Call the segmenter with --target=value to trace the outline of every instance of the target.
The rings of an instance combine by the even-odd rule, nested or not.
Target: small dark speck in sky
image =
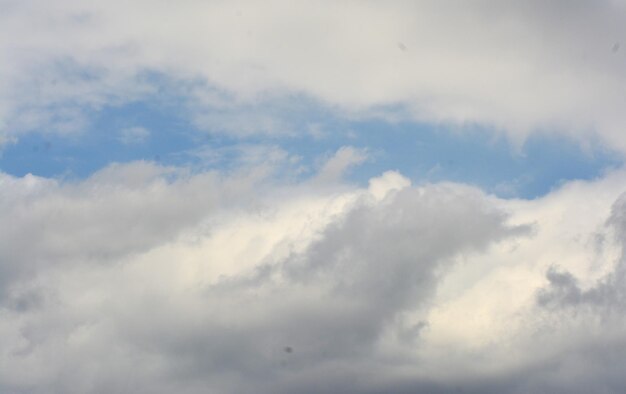
[[[285,346],[287,347],[284,347],[284,351],[287,353],[291,353],[293,352],[293,348],[289,346]]]
[[[407,50],[407,47],[402,42],[398,42],[397,45],[400,50],[405,51]]]

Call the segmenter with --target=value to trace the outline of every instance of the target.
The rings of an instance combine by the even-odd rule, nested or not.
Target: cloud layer
[[[80,131],[98,109],[164,93],[187,101],[187,110],[201,127],[235,134],[264,133],[293,133],[287,114],[298,106],[296,98],[329,109],[343,117],[377,117],[462,125],[475,124],[506,131],[517,142],[533,131],[556,131],[592,144],[597,140],[622,151],[626,150],[623,130],[626,53],[623,49],[626,36],[624,5],[622,1],[576,2],[504,2],[497,5],[481,1],[461,5],[449,2],[308,2],[204,2],[191,0],[175,3],[146,1],[86,3],[72,0],[22,2],[6,0],[1,3],[3,38],[0,48],[5,63],[0,79],[3,94],[0,98],[4,140],[12,139],[22,130],[43,129],[65,133]]]
[[[618,171],[594,182],[573,182],[536,201],[500,200],[466,185],[448,183],[416,186],[394,171],[370,180],[368,189],[328,182],[322,189],[316,177],[302,183],[261,187],[262,179],[216,173],[191,174],[142,162],[108,167],[84,181],[70,183],[33,177],[2,176],[2,223],[13,223],[0,232],[2,273],[0,373],[2,391],[35,393],[134,392],[444,392],[583,392],[597,388],[618,393],[626,384],[616,366],[624,361],[619,351],[624,340],[622,280],[623,197],[618,198],[626,175]],[[580,204],[594,194],[593,207]],[[255,191],[254,197],[240,198],[245,190]]]
[[[345,1],[158,1],[0,0],[0,150],[22,138],[0,174],[0,392],[15,393],[453,393],[626,393],[626,319],[626,169],[605,168],[615,162],[608,151],[626,152],[625,115],[626,93],[626,3],[614,0],[553,2]],[[500,198],[460,181],[431,183],[407,175],[445,179],[470,160],[478,171],[498,173],[500,164],[516,167],[507,143],[492,143],[487,159],[481,146],[459,161],[474,140],[485,143],[490,132],[504,133],[516,144],[539,132],[559,149],[539,150],[532,171],[500,171],[495,189],[508,196],[531,177],[545,173],[552,190],[534,199]],[[25,175],[30,160],[59,169],[74,159],[85,178],[55,177]],[[350,184],[344,176],[354,167],[399,154],[403,173],[392,168],[359,173],[362,184]],[[582,152],[605,154],[607,159],[562,163]],[[469,134],[438,139],[428,137],[444,127]],[[564,181],[599,171],[597,179]],[[421,137],[401,138],[400,133],[425,131]],[[563,153],[564,160],[545,159]],[[99,160],[81,160],[93,153]]]

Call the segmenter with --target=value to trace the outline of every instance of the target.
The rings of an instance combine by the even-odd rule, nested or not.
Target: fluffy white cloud
[[[521,140],[532,130],[563,132],[589,142],[597,137],[611,146],[625,151],[624,116],[626,15],[623,1],[567,2],[493,2],[403,1],[382,2],[366,1],[319,2],[307,1],[181,1],[85,2],[73,0],[52,1],[2,1],[0,53],[5,60],[0,76],[0,106],[6,139],[21,129],[36,128],[66,132],[81,129],[89,111],[154,93],[153,71],[179,82],[174,93],[187,98],[199,122],[211,128],[231,132],[292,132],[281,117],[293,107],[293,96],[309,97],[343,115],[396,117],[464,125],[477,123],[505,130],[516,139]],[[264,102],[285,110],[263,109]]]
[[[590,182],[571,182],[539,200],[501,200],[463,184],[414,185],[394,171],[371,180],[368,189],[328,182],[321,189],[317,178],[297,184],[261,188],[258,175],[205,173],[194,174],[141,162],[109,167],[83,181],[70,183],[27,176],[20,178],[1,176],[0,221],[12,224],[0,230],[2,282],[0,320],[0,387],[2,391],[43,393],[140,392],[446,392],[459,389],[469,392],[585,392],[596,386],[617,393],[626,386],[618,367],[625,361],[620,352],[624,339],[622,281],[624,216],[623,191],[626,173],[620,170]]]

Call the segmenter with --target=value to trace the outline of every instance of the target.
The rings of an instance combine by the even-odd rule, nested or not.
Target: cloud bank
[[[461,126],[474,125],[504,131],[515,141],[522,141],[531,131],[558,132],[592,145],[598,141],[624,152],[624,115],[626,15],[622,1],[570,2],[476,2],[460,4],[446,1],[340,2],[283,1],[259,2],[188,1],[173,3],[159,1],[107,2],[88,3],[70,0],[52,2],[3,0],[1,54],[5,61],[0,76],[0,109],[3,140],[10,140],[24,131],[45,129],[49,132],[75,133],[85,128],[95,111],[163,93],[185,102],[185,109],[200,127],[214,131],[246,135],[253,133],[297,133],[286,113],[300,110],[297,100],[323,107],[343,118],[377,117]]]
[[[414,186],[397,172],[386,172],[363,189],[336,181],[321,188],[315,175],[308,181],[264,187],[265,178],[214,172],[189,174],[181,169],[142,162],[111,166],[82,181],[58,181],[30,176],[18,178],[3,174],[1,209],[3,228],[0,234],[2,270],[0,324],[3,339],[0,351],[0,386],[4,392],[56,393],[347,392],[554,392],[621,391],[626,385],[618,366],[624,362],[621,350],[625,335],[622,308],[624,205],[620,193],[626,174],[619,170],[593,182],[571,182],[538,200],[501,200],[466,185],[449,183]],[[580,203],[595,195],[591,206]],[[346,149],[328,162],[346,155]]]

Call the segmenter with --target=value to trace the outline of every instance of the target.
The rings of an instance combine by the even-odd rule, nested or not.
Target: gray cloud
[[[94,174],[85,181],[61,183],[29,175],[21,179],[2,174],[6,188],[0,208],[1,221],[12,224],[0,228],[0,294],[5,293],[16,277],[36,275],[39,270],[58,265],[114,263],[124,257],[147,250],[157,245],[176,239],[184,229],[200,222],[211,212],[213,206],[224,201],[240,199],[255,181],[242,178],[224,181],[218,174],[209,172],[195,176],[187,175],[175,169],[160,167],[144,161],[126,165],[112,165]]]
[[[381,377],[376,368],[383,365],[377,350],[377,342],[383,330],[398,324],[394,319],[401,311],[419,309],[432,294],[437,282],[436,270],[445,269],[453,256],[464,251],[483,248],[493,241],[519,232],[504,225],[504,214],[484,205],[484,197],[477,193],[452,187],[432,188],[402,191],[380,206],[363,205],[355,208],[342,220],[326,229],[321,238],[302,254],[292,256],[257,272],[252,277],[236,278],[207,289],[204,295],[202,319],[195,322],[196,328],[186,331],[180,318],[156,323],[150,319],[139,325],[149,324],[152,335],[142,340],[144,349],[165,353],[191,366],[184,380],[220,381],[219,375],[235,374],[239,380],[234,387],[225,386],[220,389],[227,392],[301,392],[318,377],[326,382],[328,393],[344,389],[344,379],[362,380],[366,369],[374,381]],[[185,334],[169,339],[182,329]],[[335,377],[332,370],[337,368],[342,372]],[[283,352],[285,345],[293,350],[289,353]],[[406,347],[415,345],[409,340]]]
[[[626,361],[624,354],[626,343],[626,323],[623,316],[626,305],[625,241],[626,222],[624,218],[626,211],[626,197],[622,194],[613,204],[605,229],[608,237],[613,236],[621,251],[611,270],[590,285],[581,283],[581,279],[564,269],[553,266],[545,274],[549,284],[538,291],[536,300],[541,310],[537,312],[544,324],[539,329],[538,346],[552,347],[556,351],[536,369],[528,372],[524,379],[521,392],[579,393],[594,392],[617,393],[624,391],[626,384],[622,371]]]
[[[4,294],[0,310],[0,364],[0,387],[4,392],[31,393],[195,393],[385,392],[548,393],[621,392],[626,383],[622,374],[624,339],[622,256],[625,205],[623,197],[610,204],[623,182],[620,173],[595,182],[567,184],[543,199],[531,201],[498,200],[463,184],[441,184],[412,187],[399,174],[389,173],[371,181],[368,189],[327,185],[320,190],[313,175],[309,182],[266,189],[256,187],[255,178],[209,173],[188,174],[179,169],[137,163],[112,166],[81,182],[54,181],[32,177],[3,177],[2,212],[14,225],[1,231]],[[567,260],[579,255],[581,250],[618,259],[594,282],[580,275],[584,266]],[[570,233],[572,216],[563,216],[589,193],[601,195],[607,206],[578,212],[590,218],[573,218],[581,227]],[[528,256],[553,257],[555,250],[563,257],[561,269],[553,265],[543,283],[540,279],[550,264],[533,266]],[[606,249],[615,241],[617,254],[604,252],[593,242],[584,247],[582,234],[603,242]],[[532,220],[532,211],[541,217],[530,233],[524,224]],[[253,198],[237,198],[244,190],[255,190]],[[519,291],[528,293],[528,302],[515,301]],[[52,215],[58,208],[67,222]]]
[[[84,129],[94,111],[166,92],[188,104],[188,115],[200,126],[216,131],[246,135],[253,133],[292,133],[290,113],[306,113],[295,102],[315,103],[336,115],[349,118],[377,117],[459,125],[479,123],[506,132],[516,141],[522,141],[530,132],[548,130],[593,142],[594,135],[613,148],[626,149],[622,131],[625,56],[619,45],[626,35],[623,1],[500,2],[497,6],[485,1],[460,4],[444,1],[343,2],[339,4],[304,1],[296,2],[273,1],[262,5],[252,1],[222,2],[187,1],[176,5],[149,1],[89,3],[66,0],[51,2],[34,0],[2,3],[2,37],[21,37],[0,41],[0,52],[7,61],[0,74],[0,110],[4,123],[2,139],[8,141],[22,133],[45,125],[47,130],[70,134]]]
[[[213,264],[193,250],[201,239],[214,237],[219,228],[199,232],[198,221],[209,222],[230,211],[221,196],[228,195],[228,183],[218,182],[213,174],[176,177],[165,182],[162,168],[140,163],[110,168],[81,183],[66,186],[56,183],[21,201],[20,209],[12,211],[14,228],[2,231],[6,293],[0,328],[9,338],[0,349],[3,364],[12,366],[0,375],[0,385],[7,392],[56,393],[115,392],[305,392],[368,391],[368,385],[393,384],[393,356],[384,350],[383,338],[390,336],[401,348],[418,349],[425,320],[406,321],[406,313],[423,313],[440,280],[459,254],[479,252],[500,240],[524,234],[524,228],[506,225],[507,216],[480,191],[460,185],[435,185],[388,192],[384,199],[379,185],[375,195],[362,190],[348,199],[347,205],[309,238],[306,248],[293,248],[286,254],[275,251],[263,257],[255,267],[206,283],[198,278],[176,279],[193,265],[181,265],[186,253],[195,253],[201,266]],[[10,272],[12,265],[30,267],[20,275]],[[184,241],[177,237],[184,230],[197,241]],[[245,208],[242,218],[253,221],[255,214]],[[29,251],[19,251],[31,239]],[[68,241],[49,241],[52,236]],[[38,265],[29,259],[41,259]]]
[[[599,279],[595,285],[586,289],[582,288],[575,276],[568,272],[560,270],[556,267],[551,267],[545,275],[549,282],[549,286],[541,290],[537,296],[537,300],[540,305],[553,308],[590,306],[594,308],[623,309],[626,305],[626,247],[626,198],[626,194],[622,194],[613,205],[607,223],[617,242],[621,245],[622,253],[613,270],[605,276]]]

